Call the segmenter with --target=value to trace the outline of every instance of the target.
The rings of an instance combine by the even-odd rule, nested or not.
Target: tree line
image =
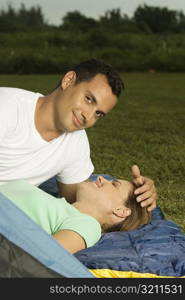
[[[151,7],[144,5],[137,8],[132,18],[129,18],[126,14],[122,14],[120,9],[109,10],[97,20],[85,16],[78,11],[68,12],[62,19],[60,25],[49,25],[45,19],[40,7],[32,7],[28,9],[22,4],[19,10],[16,11],[10,4],[6,11],[0,10],[0,73],[5,74],[61,73],[66,71],[73,65],[80,61],[94,57],[105,61],[113,65],[118,71],[146,71],[181,72],[185,72],[185,17],[183,13],[165,8]]]
[[[100,16],[98,20],[86,16],[77,10],[75,11],[69,12],[61,19],[61,23],[57,26],[49,25],[44,16],[40,6],[32,7],[28,9],[23,3],[18,10],[15,10],[13,6],[9,4],[6,10],[0,9],[0,32],[16,32],[25,31],[44,30],[63,29],[70,31],[75,29],[76,31],[87,32],[93,29],[106,30],[120,32],[156,34],[180,33],[185,32],[185,16],[183,11],[171,10],[166,7],[156,7],[144,5],[138,6],[132,17],[128,17],[128,15],[121,12],[120,8],[116,8],[111,10],[107,10],[103,16]]]

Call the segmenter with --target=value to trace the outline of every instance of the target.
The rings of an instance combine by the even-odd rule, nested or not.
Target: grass
[[[158,204],[162,209],[167,219],[175,221],[185,233],[185,134],[185,74],[165,73],[125,73],[123,77],[126,88],[125,92],[112,112],[103,119],[98,122],[93,128],[87,130],[88,135],[91,147],[91,155],[95,168],[95,173],[107,173],[122,178],[131,179],[130,169],[133,164],[139,164],[142,174],[151,178],[155,181],[158,193]],[[29,75],[25,76],[7,75],[0,75],[0,86],[10,86],[23,88],[41,92],[42,93],[47,93],[55,87],[60,78],[60,75]]]

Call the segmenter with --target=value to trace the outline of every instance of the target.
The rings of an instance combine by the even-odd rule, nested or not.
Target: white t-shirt
[[[81,130],[70,133],[65,133],[49,142],[43,139],[35,127],[34,117],[36,105],[38,98],[42,96],[41,94],[15,88],[2,88],[0,90],[0,185],[13,180],[24,179],[37,186],[44,182],[55,175],[57,175],[57,181],[67,184],[77,183],[87,179],[93,173],[94,168],[90,158],[90,152],[88,139],[85,130]]]

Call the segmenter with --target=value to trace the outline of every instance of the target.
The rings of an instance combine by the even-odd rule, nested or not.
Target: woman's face
[[[134,188],[132,183],[128,181],[124,180],[110,180],[112,181],[107,180],[102,176],[98,176],[96,181],[94,182],[88,181],[81,183],[78,185],[77,194],[77,201],[82,199],[88,201],[90,205],[91,201],[92,202],[97,205],[99,209],[103,211],[112,209],[114,207],[121,206],[125,204],[128,199],[129,195],[133,193]]]

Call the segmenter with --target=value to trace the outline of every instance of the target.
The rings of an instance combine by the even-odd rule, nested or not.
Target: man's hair
[[[106,64],[102,61],[95,59],[91,59],[82,62],[71,68],[71,71],[74,71],[76,74],[76,84],[80,83],[84,81],[89,81],[94,77],[99,74],[105,75],[106,78],[108,83],[112,90],[112,93],[118,97],[119,97],[121,93],[124,89],[124,84],[121,78],[117,72],[113,69],[111,65],[107,64]]]
[[[151,213],[147,211],[147,207],[141,207],[140,202],[139,204],[136,200],[136,195],[135,197],[134,193],[135,188],[132,193],[129,196],[126,203],[125,202],[126,207],[130,208],[131,209],[131,213],[126,219],[119,223],[109,227],[106,231],[106,232],[119,231],[126,231],[135,229],[141,226],[149,223],[151,219]]]

